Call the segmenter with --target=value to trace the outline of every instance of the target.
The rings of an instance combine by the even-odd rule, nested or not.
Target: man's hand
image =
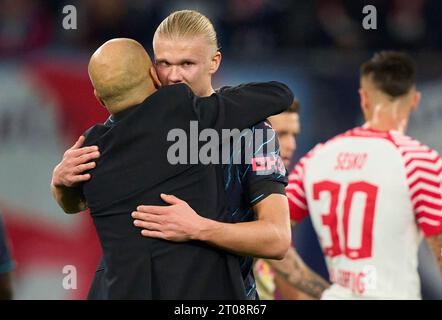
[[[181,242],[196,239],[196,235],[199,231],[199,226],[206,219],[200,216],[184,201],[172,195],[161,194],[161,198],[170,206],[148,206],[142,205],[137,207],[137,210],[131,214],[134,219],[134,225],[144,229],[141,232],[143,236],[168,240],[177,242]]]
[[[97,146],[81,147],[85,140],[85,136],[80,136],[76,143],[69,149],[65,152],[62,160],[54,169],[51,184],[51,191],[56,201],[63,210],[67,213],[77,213],[87,209],[87,204],[82,193],[81,188],[78,187],[80,183],[88,180],[91,178],[90,174],[84,174],[85,170],[90,170],[96,166],[95,162],[90,162],[90,161],[99,157],[100,155]]]
[[[274,259],[282,259],[288,250],[291,239],[287,199],[284,195],[272,194],[253,207],[258,214],[258,221],[235,223],[225,223],[205,218],[197,214],[186,202],[175,197],[161,194],[161,198],[172,206],[139,206],[132,216],[135,220],[133,225],[145,229],[141,231],[143,236],[181,242],[191,240],[198,240],[237,254]]]
[[[52,179],[52,185],[55,187],[75,187],[80,183],[90,179],[90,174],[82,174],[86,171],[95,167],[96,163],[89,161],[96,159],[100,156],[97,146],[85,147],[81,148],[84,142],[85,138],[84,136],[80,136],[76,143],[69,149],[65,152],[62,160],[54,169]]]

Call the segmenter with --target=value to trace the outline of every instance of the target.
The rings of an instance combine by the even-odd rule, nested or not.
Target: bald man
[[[97,271],[89,295],[89,299],[245,299],[245,293],[238,257],[198,241],[175,243],[157,239],[142,237],[138,228],[134,226],[131,214],[140,203],[164,205],[159,193],[172,194],[186,201],[202,215],[211,219],[219,219],[225,202],[221,166],[196,164],[170,164],[167,158],[168,150],[173,143],[166,138],[173,129],[182,129],[189,137],[190,121],[198,121],[199,129],[215,128],[219,134],[222,129],[244,129],[288,108],[293,98],[291,91],[283,84],[276,83],[248,84],[222,90],[223,94],[215,94],[205,98],[197,98],[186,84],[179,84],[157,89],[158,79],[147,54],[141,45],[131,39],[113,39],[102,46],[92,55],[88,70],[97,98],[112,116],[104,123],[96,125],[87,131],[84,145],[100,147],[101,157],[89,169],[90,180],[73,188],[82,199],[81,203],[69,203],[60,191],[64,183],[52,180],[52,190],[57,201],[66,212],[77,212],[89,207],[103,250],[103,258]]]

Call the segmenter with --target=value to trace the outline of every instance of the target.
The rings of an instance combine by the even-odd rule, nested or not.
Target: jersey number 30
[[[372,249],[373,227],[376,200],[378,191],[378,187],[369,183],[361,181],[350,183],[347,188],[343,204],[342,224],[344,239],[344,249],[341,248],[338,230],[338,217],[337,210],[341,189],[341,184],[331,181],[326,180],[313,184],[313,196],[314,200],[320,200],[321,193],[327,192],[330,196],[330,205],[329,212],[321,214],[322,224],[329,227],[332,245],[323,249],[326,256],[334,257],[342,254],[351,259],[360,259],[372,257]],[[356,193],[361,193],[366,195],[365,207],[362,219],[362,229],[361,244],[359,248],[350,248],[348,244],[349,234],[349,224],[351,209],[353,198]]]

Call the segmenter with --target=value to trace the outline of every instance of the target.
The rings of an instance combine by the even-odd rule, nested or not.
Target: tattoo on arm
[[[290,248],[286,256],[283,260],[267,260],[275,272],[281,276],[288,284],[296,289],[301,291],[315,298],[319,299],[325,289],[329,286],[328,282],[309,268],[302,260],[293,248]]]
[[[441,275],[442,273],[442,233],[440,234],[431,236],[427,238],[427,241],[434,254],[440,270]]]

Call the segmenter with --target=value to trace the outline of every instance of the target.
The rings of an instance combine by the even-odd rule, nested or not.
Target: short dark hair
[[[361,77],[372,76],[373,82],[378,89],[394,98],[401,96],[409,92],[415,83],[416,73],[416,68],[413,59],[406,53],[394,51],[382,51],[377,53],[369,60],[363,64],[360,69],[360,73]]]
[[[299,101],[295,98],[293,101],[293,102],[290,106],[285,112],[294,113],[299,114],[300,105]]]

